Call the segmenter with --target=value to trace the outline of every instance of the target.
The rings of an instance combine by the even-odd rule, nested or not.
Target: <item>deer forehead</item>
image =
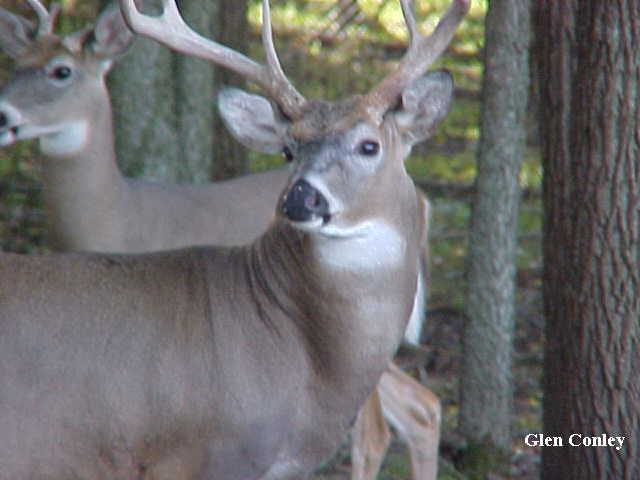
[[[53,58],[64,55],[71,56],[71,52],[64,47],[60,38],[53,35],[45,35],[38,38],[31,43],[20,57],[15,60],[16,69],[20,69],[39,68],[44,66]]]
[[[306,107],[302,117],[293,122],[290,129],[290,134],[295,141],[302,143],[317,142],[327,137],[334,136],[351,129],[359,123],[372,123],[366,112],[361,105],[361,97],[356,96],[340,102],[310,101]]]

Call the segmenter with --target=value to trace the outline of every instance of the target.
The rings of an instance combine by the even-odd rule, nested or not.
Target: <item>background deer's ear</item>
[[[275,154],[279,153],[283,150],[288,123],[273,108],[270,102],[263,97],[247,93],[239,89],[227,88],[220,91],[218,95],[218,107],[223,120],[227,128],[234,137],[245,146],[253,150],[264,153]]]
[[[103,61],[105,70],[109,69],[115,57],[125,52],[132,42],[134,38],[134,34],[127,25],[117,5],[111,5],[101,13],[96,22],[92,37],[85,46],[94,56]]]
[[[0,49],[12,58],[17,58],[23,53],[32,41],[31,39],[35,32],[35,27],[31,22],[24,18],[14,14],[0,7]]]
[[[442,71],[436,71],[428,74],[418,79],[411,84],[402,92],[400,109],[393,114],[399,130],[403,135],[407,143],[411,146],[432,136],[437,127],[448,113],[453,94],[453,80],[449,73]]]

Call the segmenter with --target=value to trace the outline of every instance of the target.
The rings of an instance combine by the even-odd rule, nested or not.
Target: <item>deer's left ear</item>
[[[448,113],[453,93],[453,81],[451,75],[443,71],[437,71],[421,77],[408,86],[401,94],[401,105],[398,111],[393,113],[396,123],[406,142],[411,146],[432,136],[436,128]]]

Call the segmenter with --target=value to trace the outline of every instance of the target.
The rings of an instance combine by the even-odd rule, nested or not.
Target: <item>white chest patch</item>
[[[324,233],[330,235],[330,238],[318,238],[314,244],[319,258],[322,263],[332,268],[352,270],[369,270],[387,266],[397,265],[402,261],[406,248],[406,242],[396,229],[381,220],[374,219],[347,231],[329,226],[324,229]]]
[[[72,155],[80,151],[86,146],[88,138],[88,124],[84,121],[78,121],[65,124],[59,125],[55,132],[45,134],[40,137],[40,146],[42,151],[45,155],[58,156]]]

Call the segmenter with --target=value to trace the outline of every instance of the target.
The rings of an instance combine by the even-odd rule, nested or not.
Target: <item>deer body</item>
[[[66,255],[28,258],[4,254],[0,263],[0,426],[0,478],[136,478],[145,470],[150,478],[272,478],[268,472],[278,472],[274,478],[287,478],[308,470],[334,451],[396,348],[408,317],[415,293],[417,244],[406,243],[396,265],[354,271],[334,268],[317,253],[329,239],[316,240],[279,222],[253,246],[226,250],[206,248],[138,256]]]

